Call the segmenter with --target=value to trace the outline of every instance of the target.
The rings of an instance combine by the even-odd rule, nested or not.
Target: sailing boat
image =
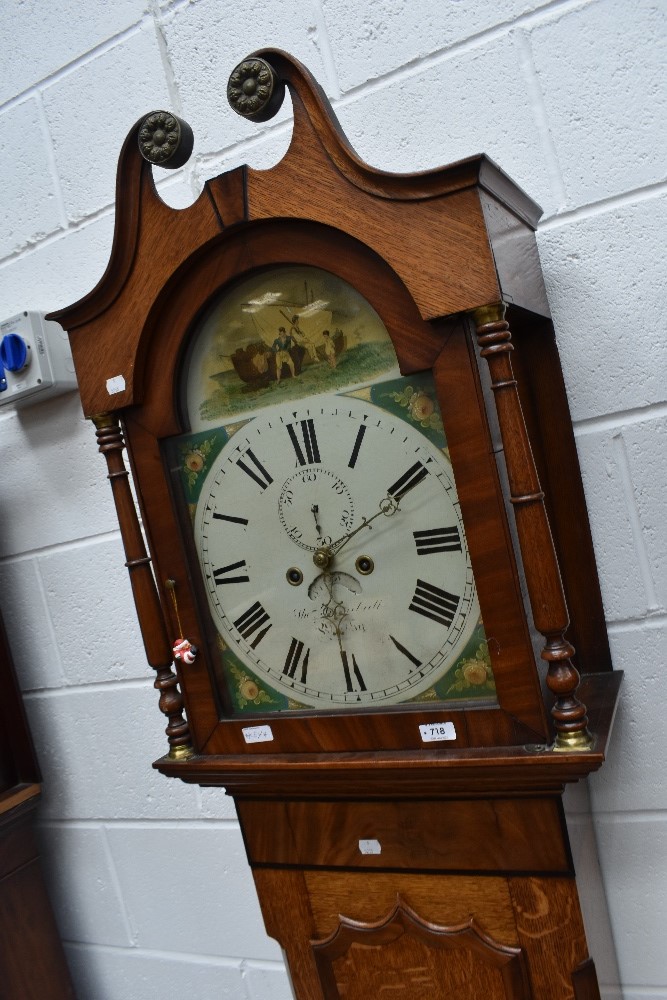
[[[257,388],[299,375],[305,366],[325,362],[334,367],[338,357],[347,347],[345,334],[339,329],[332,330],[332,313],[327,301],[315,298],[305,282],[305,301],[287,301],[281,292],[267,292],[242,304],[242,313],[251,323],[258,338],[231,354],[232,366],[243,381]]]

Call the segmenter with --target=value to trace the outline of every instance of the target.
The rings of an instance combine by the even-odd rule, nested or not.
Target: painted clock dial
[[[184,400],[191,433],[171,443],[171,462],[191,511],[194,550],[212,622],[223,652],[220,676],[233,712],[387,707],[411,701],[494,700],[494,684],[460,509],[432,377],[426,374],[401,378],[388,332],[378,314],[354,288],[332,274],[312,267],[285,266],[249,277],[222,293],[195,332],[185,370]]]
[[[450,467],[444,455],[405,422],[358,398],[331,395],[297,406],[288,405],[244,424],[220,452],[203,485],[193,531],[212,615],[223,638],[252,670],[272,687],[307,706],[318,708],[400,703],[428,689],[465,646],[478,621],[479,609]]]

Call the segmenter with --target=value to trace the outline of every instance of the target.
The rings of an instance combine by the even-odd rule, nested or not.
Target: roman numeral
[[[218,513],[213,513],[213,518],[219,520],[227,521],[233,523],[237,523],[246,526],[249,524],[248,519],[240,517]]]
[[[273,482],[272,478],[264,467],[255,456],[252,450],[248,448],[241,458],[236,461],[237,466],[241,469],[264,490]],[[249,464],[245,463],[244,459],[248,459],[254,468]]]
[[[355,678],[360,691],[367,691],[366,686],[353,653],[351,657],[351,668],[347,652],[340,650],[345,679],[346,689],[349,693],[355,691],[354,682]]]
[[[301,442],[295,424],[287,424],[286,427],[296,454],[298,464],[302,466],[307,464],[320,463],[320,456],[315,431],[313,419],[300,420],[301,434]]]
[[[422,580],[418,580],[414,596],[410,605],[409,609],[450,628],[457,610],[460,598]]]
[[[358,430],[355,441],[350,459],[348,463],[348,468],[354,468],[356,464],[359,452],[365,433],[367,429],[366,425],[361,425]]]
[[[213,578],[216,586],[226,584],[232,584],[245,582],[249,582],[249,577],[247,574],[247,566],[245,560],[241,560],[230,565],[213,570]],[[243,570],[245,575],[230,575],[236,570]]]
[[[405,472],[393,485],[388,488],[388,494],[399,501],[408,491],[412,489],[428,475],[428,471],[424,465],[418,461]]]
[[[237,619],[233,623],[235,627],[246,641],[256,632],[258,633],[250,644],[253,649],[256,647],[269,630],[271,628],[270,617],[259,602],[256,602]]]
[[[458,526],[453,526],[413,532],[418,555],[423,555],[441,552],[461,551],[461,541]]]
[[[391,634],[389,637],[394,644],[397,649],[409,660],[417,667],[421,666],[421,661],[415,656],[404,646],[395,638]]]
[[[304,649],[304,643],[294,638],[292,638],[283,669],[283,674],[293,679],[300,664],[300,683],[305,684],[310,650],[305,648],[305,655],[302,660]]]

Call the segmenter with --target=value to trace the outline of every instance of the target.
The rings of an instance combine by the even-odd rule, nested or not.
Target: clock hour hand
[[[318,542],[320,540],[322,535],[321,528],[318,522],[319,507],[316,503],[311,506],[311,513],[313,513],[318,538]]]

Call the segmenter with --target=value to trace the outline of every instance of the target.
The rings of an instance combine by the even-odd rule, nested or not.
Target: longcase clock
[[[245,59],[231,74],[227,96],[234,111],[260,122],[277,112],[287,83],[294,108],[294,140],[284,159],[268,172],[239,167],[209,181],[192,207],[174,212],[156,195],[151,165],[180,166],[193,149],[190,128],[170,112],[156,111],[133,126],[119,159],[115,240],[107,273],[90,295],[55,316],[69,332],[85,414],[92,419],[109,469],[141,628],[167,724],[168,753],[153,765],[169,777],[225,788],[235,799],[268,932],[281,942],[298,998],[370,997],[390,988],[406,998],[476,997],[553,1000],[597,998],[597,978],[585,938],[561,802],[563,787],[597,769],[603,760],[620,679],[612,672],[588,522],[563,382],[533,234],[540,209],[484,155],[424,174],[392,175],[367,167],[351,150],[324,95],[305,69],[284,53],[269,49]],[[127,447],[139,510],[135,505],[122,452]]]

